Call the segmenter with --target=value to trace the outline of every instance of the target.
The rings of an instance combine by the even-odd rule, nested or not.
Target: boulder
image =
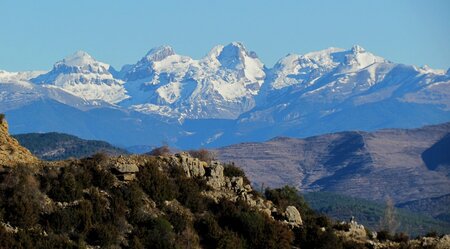
[[[130,173],[134,173],[139,172],[139,169],[137,165],[133,164],[117,164],[119,165],[115,165],[114,168],[116,170],[120,173],[125,174]]]
[[[302,225],[303,224],[302,219],[300,213],[295,206],[288,206],[284,214],[287,222],[290,226],[297,227]]]

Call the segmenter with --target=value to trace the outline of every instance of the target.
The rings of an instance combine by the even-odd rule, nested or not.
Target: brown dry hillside
[[[450,154],[450,148],[442,145],[445,138],[450,132],[450,122],[441,125],[429,126],[418,129],[392,129],[373,132],[343,132],[312,137],[304,139],[288,138],[276,138],[263,143],[243,143],[217,149],[219,159],[225,162],[232,161],[244,169],[246,173],[254,183],[272,187],[279,187],[287,184],[294,186],[303,191],[311,191],[318,190],[339,193],[362,198],[376,200],[383,200],[388,196],[392,197],[396,202],[401,202],[440,196],[450,193],[449,163],[444,154]]]
[[[25,163],[33,163],[39,161],[36,157],[32,155],[30,151],[20,145],[17,140],[10,136],[8,129],[8,125],[6,121],[3,116],[0,119],[0,167],[7,166],[14,166],[18,164]]]

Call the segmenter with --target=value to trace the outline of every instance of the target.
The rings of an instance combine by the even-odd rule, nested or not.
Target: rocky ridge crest
[[[10,135],[8,131],[8,124],[4,117],[0,117],[0,168],[7,167],[11,167],[20,164],[36,163],[38,160],[36,157],[32,155],[30,151],[20,145],[18,141],[12,137]]]

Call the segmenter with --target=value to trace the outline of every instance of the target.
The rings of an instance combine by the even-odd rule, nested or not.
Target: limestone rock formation
[[[8,125],[5,119],[1,117],[0,122],[0,169],[4,167],[13,167],[19,164],[30,164],[38,162],[38,159],[33,155],[32,155],[30,151],[20,145],[16,139],[12,138],[9,134],[8,129]]]
[[[136,178],[135,173],[139,172],[139,168],[137,164],[133,159],[129,157],[119,156],[114,162],[112,165],[113,172],[117,174],[118,178],[125,181],[131,181],[135,179]]]
[[[293,227],[297,227],[302,225],[302,221],[300,213],[296,208],[292,206],[288,207],[286,213],[279,213],[272,202],[254,194],[252,188],[249,184],[245,184],[243,177],[237,176],[233,176],[229,177],[224,175],[224,166],[218,161],[212,161],[209,165],[205,162],[193,157],[186,153],[181,153],[174,155],[159,157],[170,165],[174,165],[181,166],[187,177],[200,177],[206,180],[206,182],[211,188],[211,190],[202,193],[216,201],[224,198],[234,202],[239,201],[243,201],[252,207],[270,217],[283,217],[285,223]]]
[[[295,227],[301,226],[303,223],[300,213],[295,206],[288,206],[284,214],[287,222],[290,226]]]

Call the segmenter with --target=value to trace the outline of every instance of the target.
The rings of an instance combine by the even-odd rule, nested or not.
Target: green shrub
[[[51,185],[51,188],[48,193],[49,197],[56,201],[65,202],[69,202],[77,200],[82,197],[83,185],[79,182],[80,178],[76,178],[76,173],[74,172],[72,167],[63,167],[58,177],[58,178],[53,181]]]
[[[99,246],[102,248],[109,247],[118,243],[118,236],[119,234],[116,227],[111,224],[105,223],[107,224],[99,223],[90,230],[87,235],[86,239],[87,241],[90,245]]]
[[[40,204],[42,195],[39,191],[39,184],[32,171],[28,166],[18,166],[6,176],[0,187],[0,197],[2,200],[2,207],[4,219],[11,223],[12,226],[27,227],[31,227],[37,224],[41,208]]]
[[[409,236],[406,234],[402,232],[400,233],[396,233],[393,237],[393,241],[400,243],[405,243],[409,241]]]
[[[137,231],[137,236],[142,244],[144,248],[167,249],[175,248],[175,240],[176,236],[169,221],[162,217],[157,218],[146,222],[139,227],[141,228]]]
[[[149,196],[153,200],[160,205],[166,200],[171,200],[176,198],[178,193],[178,187],[165,173],[161,172],[157,166],[152,164],[148,164],[141,169],[137,176],[139,183],[142,188]]]
[[[196,219],[194,226],[197,232],[200,236],[200,241],[201,245],[205,248],[209,248],[214,249],[218,247],[218,242],[222,234],[222,230],[214,216],[210,214],[204,214]]]
[[[386,230],[382,230],[377,232],[377,238],[380,242],[381,241],[393,240],[393,236],[389,233],[390,232]]]
[[[0,124],[2,124],[4,119],[5,119],[5,114],[1,113],[0,114]]]
[[[230,177],[243,177],[244,183],[245,184],[250,184],[250,182],[248,178],[246,176],[244,171],[240,168],[234,165],[236,164],[232,163],[230,164],[224,164],[224,176]]]
[[[274,204],[278,205],[281,209],[285,209],[289,205],[295,206],[301,213],[303,218],[309,218],[307,217],[315,214],[307,204],[303,198],[303,197],[298,194],[297,190],[293,187],[287,186],[282,187],[284,188],[275,189],[271,189],[267,188],[265,192],[265,197],[269,200],[271,200]]]

